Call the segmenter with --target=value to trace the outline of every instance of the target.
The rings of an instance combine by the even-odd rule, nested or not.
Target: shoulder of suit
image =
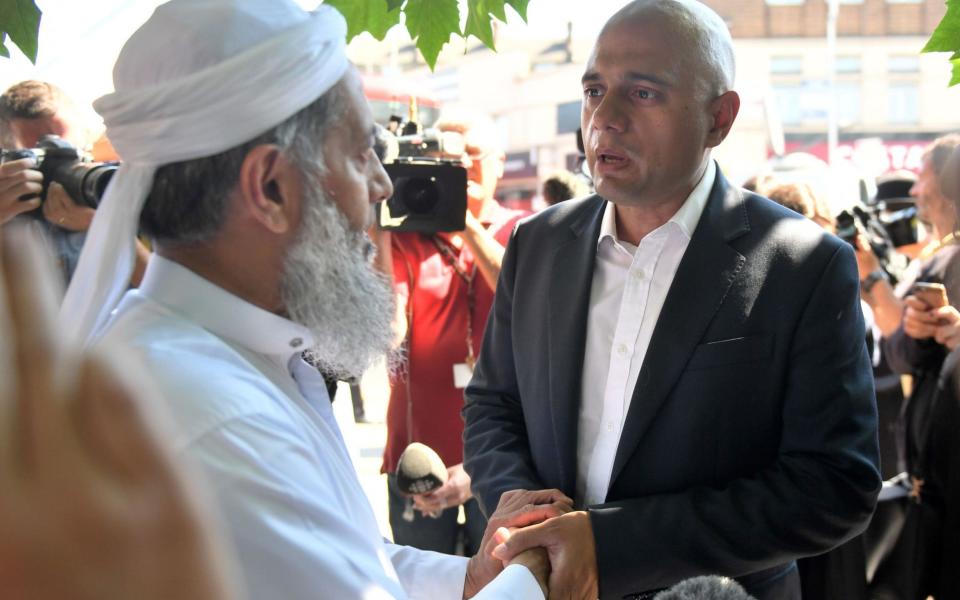
[[[586,216],[603,210],[606,201],[596,193],[588,196],[567,200],[546,208],[522,219],[518,223],[518,227],[543,228],[550,228],[569,227]]]
[[[795,247],[811,245],[824,245],[835,250],[846,243],[824,230],[821,226],[806,217],[763,196],[746,190],[740,189],[743,204],[753,235],[769,236]]]

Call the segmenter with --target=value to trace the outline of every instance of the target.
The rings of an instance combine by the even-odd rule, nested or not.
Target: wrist
[[[861,291],[865,294],[870,294],[875,286],[882,281],[889,281],[889,276],[882,269],[876,269],[872,271],[864,278],[860,282]]]
[[[477,570],[483,570],[482,561],[479,554],[471,557],[468,561],[464,580],[463,599],[465,600],[474,596],[483,588],[486,578]],[[495,576],[496,572],[491,575]]]

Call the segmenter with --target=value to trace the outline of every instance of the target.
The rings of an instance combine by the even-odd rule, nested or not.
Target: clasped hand
[[[493,526],[495,533],[491,548],[483,544],[481,552],[486,551],[503,565],[518,563],[528,566],[544,587],[545,596],[551,598],[594,600],[598,597],[598,581],[596,553],[590,517],[586,511],[572,511],[572,500],[555,490],[543,490],[535,492],[517,490],[504,493],[497,511],[490,519],[488,533]],[[551,500],[553,509],[548,514],[531,502],[539,498]],[[512,514],[526,515],[526,518],[511,518]],[[546,587],[542,582],[546,574]]]

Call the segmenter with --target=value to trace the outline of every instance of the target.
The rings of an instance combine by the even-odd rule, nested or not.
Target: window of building
[[[557,105],[557,134],[575,133],[580,126],[581,108],[581,100],[568,102]]]
[[[802,96],[802,86],[798,85],[778,85],[773,88],[777,108],[781,121],[785,125],[796,125],[802,122],[803,115],[801,102]]]
[[[890,123],[905,124],[911,124],[919,122],[919,91],[917,85],[912,83],[894,83],[890,85],[888,93],[888,119]]]
[[[849,55],[844,56],[837,56],[835,63],[835,69],[837,74],[853,74],[861,72],[861,59],[859,56]]]
[[[914,55],[893,55],[888,58],[888,71],[892,73],[914,73],[920,71],[920,66],[919,57]]]
[[[770,68],[770,73],[776,75],[792,75],[802,73],[803,62],[801,56],[776,56],[771,57]]]
[[[835,94],[837,106],[837,116],[838,122],[841,127],[857,123],[860,121],[861,113],[861,92],[859,83],[849,82],[836,83],[835,90]]]

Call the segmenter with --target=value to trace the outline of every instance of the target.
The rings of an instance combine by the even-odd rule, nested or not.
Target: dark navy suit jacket
[[[606,503],[588,507],[596,543],[601,599],[631,597],[702,573],[734,576],[759,599],[799,597],[793,559],[828,550],[860,532],[868,522],[880,487],[874,391],[859,300],[858,275],[852,248],[810,222],[760,196],[730,186],[720,172],[670,288],[636,384],[617,451]],[[604,199],[594,196],[560,204],[519,223],[508,246],[477,369],[465,395],[465,464],[476,495],[487,514],[495,509],[502,492],[514,489],[558,488],[572,497],[575,493],[578,413],[590,291]]]

